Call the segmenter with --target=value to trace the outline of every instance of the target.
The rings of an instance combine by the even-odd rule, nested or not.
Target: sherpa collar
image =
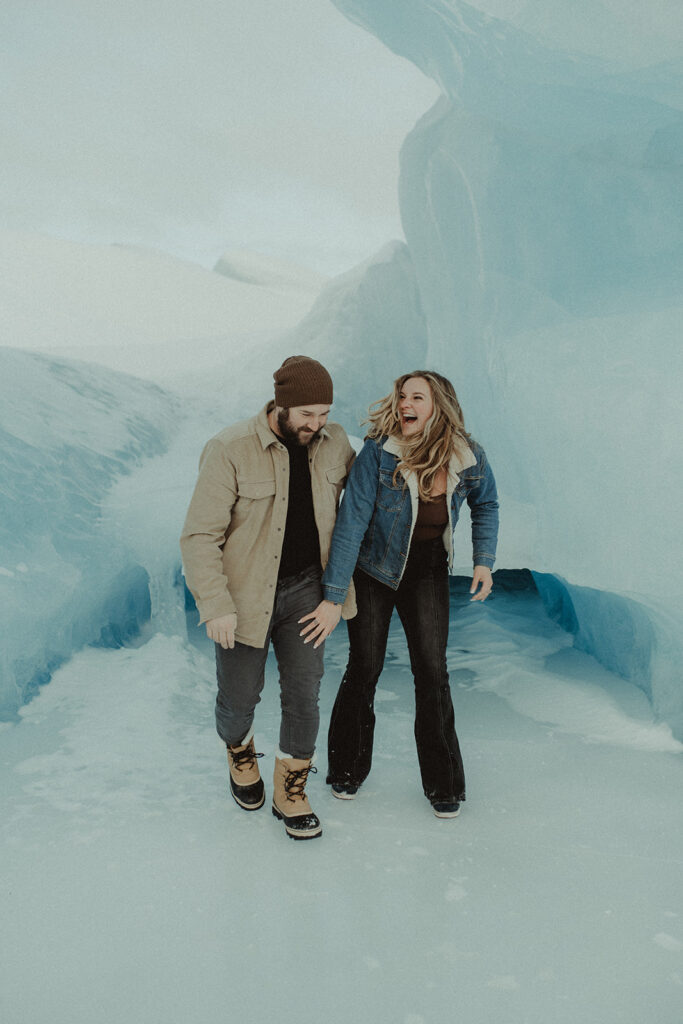
[[[459,473],[476,464],[476,458],[469,446],[465,445],[463,455],[453,452],[450,458],[448,470],[448,492],[452,491],[459,481]],[[393,436],[389,436],[383,445],[384,450],[400,459],[403,454],[403,445],[399,439]],[[408,469],[404,474],[406,480],[410,485],[410,477],[414,474]]]

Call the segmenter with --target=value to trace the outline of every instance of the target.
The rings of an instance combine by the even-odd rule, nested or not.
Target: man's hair
[[[367,437],[377,439],[387,436],[395,438],[401,442],[403,453],[394,474],[394,485],[400,471],[404,468],[413,471],[417,478],[419,496],[422,501],[430,500],[434,479],[439,469],[447,468],[452,453],[465,454],[471,436],[465,429],[463,413],[452,383],[439,373],[429,370],[417,370],[404,374],[396,379],[391,393],[371,405],[365,422],[370,424]],[[400,394],[408,379],[421,378],[427,382],[433,398],[434,408],[421,434],[413,438],[404,439],[401,433],[399,406]]]

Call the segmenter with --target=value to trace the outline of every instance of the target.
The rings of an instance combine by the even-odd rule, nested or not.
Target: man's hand
[[[220,644],[223,649],[233,649],[235,645],[235,634],[237,622],[237,617],[235,613],[206,621],[206,630],[208,638]]]
[[[320,646],[336,627],[341,617],[341,605],[332,602],[324,599],[313,612],[301,618],[299,624],[311,620],[309,625],[300,632],[300,636],[305,636],[304,644],[315,639],[314,648]]]
[[[479,565],[474,567],[473,578],[469,593],[473,595],[470,601],[484,601],[489,595],[493,587],[492,572],[488,567]]]

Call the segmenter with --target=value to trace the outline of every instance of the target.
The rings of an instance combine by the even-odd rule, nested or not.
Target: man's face
[[[306,445],[319,436],[320,431],[327,421],[330,410],[330,405],[315,404],[301,407],[294,407],[287,409],[277,407],[277,420],[279,435],[288,440],[295,440],[302,445]]]

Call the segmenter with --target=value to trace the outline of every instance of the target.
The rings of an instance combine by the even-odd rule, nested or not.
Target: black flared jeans
[[[354,574],[358,613],[348,624],[350,647],[349,660],[332,712],[328,739],[329,783],[361,785],[370,772],[375,724],[374,695],[383,666],[392,611],[396,608],[406,635],[415,690],[415,737],[424,793],[430,801],[463,801],[465,797],[465,778],[455,723],[446,660],[449,618],[449,591],[446,554],[442,540],[412,543],[403,577],[396,591],[359,569]]]

